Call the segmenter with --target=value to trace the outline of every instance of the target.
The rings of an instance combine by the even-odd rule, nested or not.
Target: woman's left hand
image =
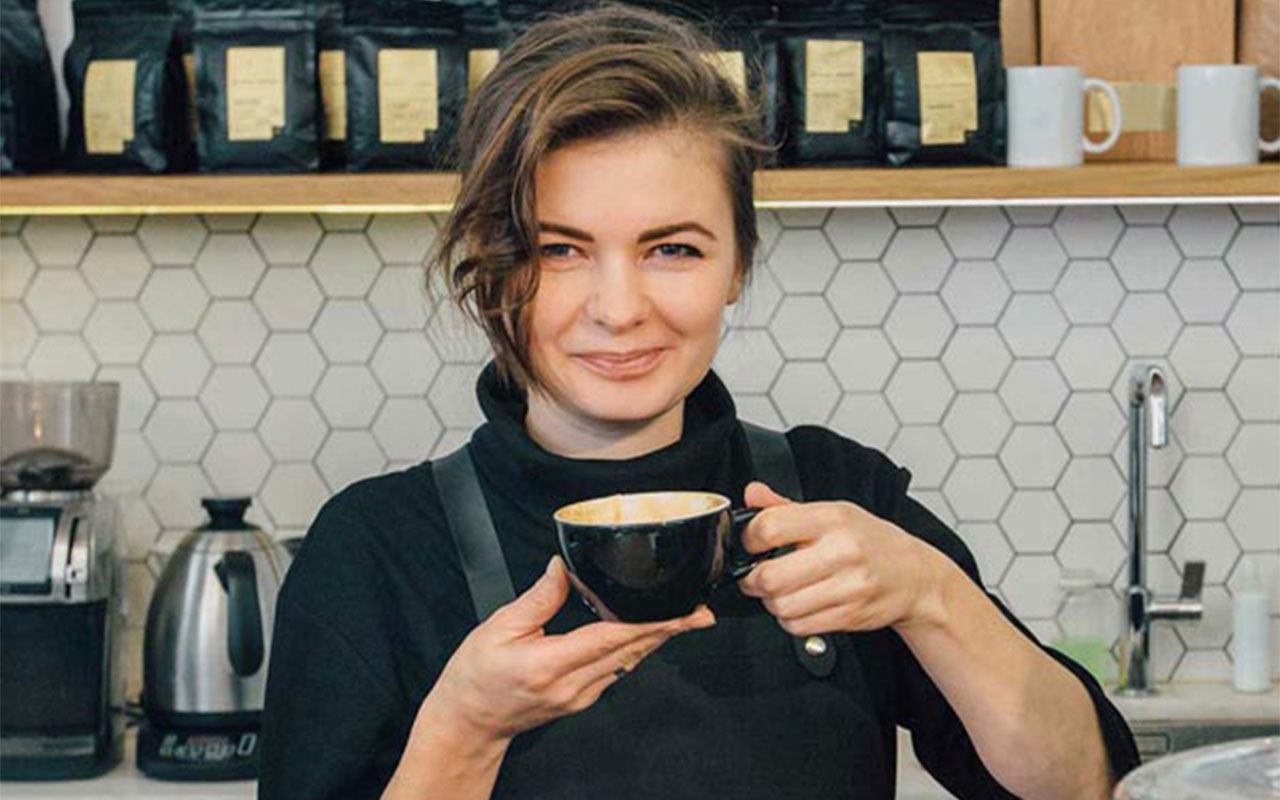
[[[788,545],[795,545],[794,551],[759,563],[739,583],[742,593],[759,598],[785,631],[795,636],[909,626],[938,613],[942,554],[930,545],[849,501],[795,503],[773,492],[765,483],[749,483],[744,496],[748,507],[767,509],[754,518],[743,533],[743,546],[753,554]]]

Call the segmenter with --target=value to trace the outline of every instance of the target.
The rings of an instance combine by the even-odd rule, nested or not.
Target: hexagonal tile
[[[384,263],[418,264],[423,261],[437,234],[435,226],[428,214],[380,214],[375,216],[367,231],[368,237]]]
[[[899,297],[884,326],[885,331],[898,353],[905,357],[929,358],[938,356],[942,351],[954,328],[954,324],[936,295],[905,295]]]
[[[1069,325],[1050,294],[1016,294],[1007,306],[999,322],[998,327],[1006,342],[1014,354],[1020,357],[1047,357],[1053,355]]]
[[[883,259],[883,263],[892,281],[900,292],[930,292],[938,290],[946,276],[953,259],[937,230],[929,228],[916,229],[899,229],[893,238]]]
[[[783,363],[783,359],[767,332],[758,330],[733,330],[722,342],[715,355],[714,370],[732,392],[767,392]],[[383,370],[389,371],[394,381],[395,366],[402,357],[388,354],[382,367],[376,360],[374,366],[379,379],[383,381]],[[393,346],[419,350],[424,343],[417,337]],[[431,376],[427,375],[422,388],[417,394],[425,393]]]
[[[1109,520],[1125,492],[1125,483],[1109,457],[1077,457],[1069,463],[1058,484],[1057,492],[1074,520]]]
[[[243,234],[215,233],[210,236],[195,263],[195,269],[212,295],[219,298],[246,298],[252,295],[266,268],[265,262],[249,236]]]
[[[847,329],[841,332],[827,359],[828,364],[845,391],[881,391],[897,363],[897,357],[882,333],[877,329],[867,329]],[[776,367],[770,374],[776,373]]]
[[[322,235],[321,229],[311,214],[263,214],[258,218],[251,231],[252,237],[269,263],[300,265],[307,263]]]
[[[1069,520],[1054,492],[1045,490],[1017,491],[1001,514],[1000,525],[1019,553],[1054,553],[1067,528]]]
[[[1269,486],[1280,485],[1280,424],[1268,423],[1248,423],[1241,427],[1227,454],[1227,458],[1241,483],[1246,486]]]
[[[445,425],[452,428],[473,428],[484,420],[475,395],[475,386],[481,366],[456,364],[443,366],[431,386],[428,397],[438,416]],[[437,442],[436,452],[440,450],[441,442]]]
[[[219,365],[215,368],[201,391],[199,400],[217,428],[221,430],[253,429],[258,423],[270,399],[269,394],[253,368],[246,366]]]
[[[161,397],[194,397],[199,391],[211,368],[211,363],[194,337],[182,334],[162,334],[156,336],[149,347],[141,365],[149,381]]]
[[[765,260],[768,252],[773,246],[781,232],[781,224],[772,210],[757,208],[755,212],[757,230],[759,239],[755,259],[757,265]],[[442,220],[436,219],[437,230],[443,226]]]
[[[999,583],[1013,557],[1012,549],[998,525],[991,523],[966,523],[959,526],[957,533],[973,554],[984,585],[989,589]]]
[[[334,365],[328,369],[316,390],[315,399],[330,425],[334,427],[367,427],[372,421],[385,396],[368,367],[349,365]]]
[[[1204,257],[1219,256],[1223,254],[1239,226],[1235,215],[1227,205],[1213,204],[1180,205],[1175,211],[1168,224],[1169,229],[1184,254],[1188,257]]]
[[[1007,438],[1000,451],[1000,461],[1016,486],[1020,488],[1053,488],[1069,459],[1068,453],[1055,429],[1048,425],[1018,425]]]
[[[1112,385],[1124,362],[1125,356],[1117,340],[1107,327],[1098,326],[1078,327],[1071,328],[1054,358],[1070,385],[1076,389],[1107,389]]]
[[[1167,353],[1178,333],[1181,323],[1166,294],[1162,293],[1141,293],[1127,295],[1112,324],[1114,330],[1128,354],[1132,356],[1162,356]]]
[[[362,300],[331,300],[323,308],[311,332],[330,363],[363,363],[368,359],[382,334],[382,329],[366,303]]]
[[[310,327],[322,305],[323,295],[307,269],[298,267],[277,268],[270,269],[263,278],[253,296],[254,303],[273,330],[305,330]]]
[[[138,231],[138,238],[153,263],[161,265],[186,265],[194,262],[208,236],[207,229],[197,216],[188,215],[152,214],[144,218]]]
[[[18,301],[2,301],[0,305],[0,366],[11,367],[20,366],[26,359],[37,339],[38,333],[32,320]]]
[[[1215,456],[1187,456],[1171,484],[1170,490],[1181,511],[1189,519],[1222,519],[1232,504],[1239,488],[1236,478],[1223,458]]]
[[[992,261],[959,261],[951,268],[941,292],[941,296],[953,318],[962,325],[995,323],[1006,304],[1011,292],[997,265]]]
[[[741,297],[726,316],[727,321],[734,327],[762,327],[767,325],[783,295],[782,290],[770,269],[764,263],[753,266],[750,278]]]
[[[38,339],[26,363],[26,369],[33,380],[62,381],[90,380],[98,366],[96,360],[79,335],[71,334],[46,334]]]
[[[909,469],[912,474],[911,485],[916,489],[933,489],[941,486],[956,458],[954,451],[939,427],[931,425],[908,425],[900,428],[888,451],[888,455],[897,463]]]
[[[890,380],[886,391],[888,400],[903,423],[939,423],[954,394],[954,390],[942,367],[935,361],[912,361],[900,363]]]
[[[1241,229],[1226,256],[1226,260],[1240,285],[1247,289],[1280,289],[1280,265],[1275,254],[1280,251],[1280,227],[1274,225],[1250,226]]]
[[[1222,323],[1239,293],[1236,284],[1222,261],[1215,259],[1188,259],[1181,266],[1170,288],[1169,293],[1182,316],[1188,322]]]
[[[1271,421],[1280,420],[1280,361],[1270,358],[1246,358],[1241,361],[1227,386],[1227,391],[1241,418],[1247,421]]]
[[[36,266],[18,237],[4,236],[0,238],[0,299],[7,300],[20,299],[36,270]]]
[[[880,325],[897,296],[896,291],[878,262],[861,261],[841,264],[825,293],[831,307],[844,325]]]
[[[1240,548],[1224,523],[1216,521],[1197,521],[1188,523],[1182,528],[1169,553],[1178,564],[1194,560],[1204,561],[1206,566],[1205,583],[1218,584],[1225,582],[1231,571],[1240,552]]]
[[[1275,324],[1280,315],[1280,292],[1250,292],[1242,294],[1227,321],[1227,328],[1242,353],[1246,355],[1280,355],[1280,325]]]
[[[1013,560],[1000,585],[1001,592],[1007,600],[1011,610],[1021,617],[1036,618],[1051,618],[1057,613],[1060,598],[1058,584],[1060,569],[1054,558],[1049,555],[1019,555]]]
[[[411,395],[420,396],[426,393],[441,366],[440,359],[424,335],[416,333],[386,333],[370,362],[374,372],[385,391],[391,395]]]
[[[216,213],[203,215],[201,219],[209,230],[213,232],[222,232],[245,233],[249,231],[257,218],[257,214],[247,213],[225,213],[220,212]]]
[[[83,261],[80,271],[88,281],[94,292],[101,299],[126,299],[136,297],[151,270],[151,265],[133,236],[97,236]]]
[[[274,396],[302,396],[311,394],[323,372],[325,365],[324,358],[308,334],[273,333],[257,358],[255,366]]]
[[[1139,225],[1163,225],[1172,213],[1175,206],[1159,203],[1145,203],[1143,204],[1131,204],[1121,205],[1117,208],[1129,226]]]
[[[890,213],[899,226],[936,226],[941,219],[946,208],[942,206],[895,206],[888,209]]]
[[[37,273],[26,294],[26,306],[39,329],[43,331],[62,332],[78,331],[83,325],[93,307],[94,296],[77,270],[45,269]]]
[[[419,461],[428,456],[442,429],[430,404],[423,398],[392,398],[387,399],[372,427],[372,433],[388,458],[398,461],[410,460]]]
[[[334,431],[325,443],[315,462],[331,491],[335,492],[358,480],[378,474],[386,465],[386,458],[372,435],[366,431]]]
[[[825,363],[803,362],[789,362],[784,367],[770,394],[788,427],[804,424],[824,424],[842,395],[840,389]]]
[[[103,215],[89,215],[85,217],[92,230],[96,233],[121,233],[132,234],[136,232],[141,221],[141,215],[119,214],[105,214]]]
[[[1157,625],[1152,628],[1150,645],[1150,649],[1152,654],[1150,662],[1150,679],[1156,682],[1166,682],[1171,680],[1177,667],[1181,662],[1186,652],[1185,648],[1172,626]]]
[[[1013,491],[996,458],[961,458],[952,469],[943,486],[943,493],[960,519],[968,521],[992,521],[998,518]]]
[[[256,435],[251,432],[221,432],[216,435],[202,459],[201,463],[212,484],[220,494],[251,496],[257,492],[272,465],[271,458]]]
[[[1009,229],[1009,223],[1001,208],[990,206],[956,206],[947,209],[939,230],[957,258],[991,258],[995,256]]]
[[[216,300],[210,306],[203,318],[197,331],[198,337],[215,362],[225,364],[249,364],[255,359],[267,337],[267,329],[256,309],[251,302],[242,300]]]
[[[1111,453],[1125,425],[1125,420],[1109,392],[1075,392],[1068,400],[1057,422],[1057,428],[1073,454],[1078,455],[1105,455]]]
[[[823,291],[837,266],[837,259],[822,231],[809,229],[792,229],[783,231],[769,259],[769,263],[775,276],[786,293],[814,293]]]
[[[131,301],[106,301],[99,303],[85,326],[84,337],[100,363],[136,363],[146,350],[151,338],[152,330],[137,304]]]
[[[782,208],[776,209],[775,213],[783,226],[791,228],[816,227],[822,227],[828,214],[828,209],[820,207],[798,207],[796,208]]]
[[[1109,583],[1116,579],[1127,562],[1128,554],[1117,533],[1110,524],[1098,522],[1071,523],[1056,552],[1057,560],[1067,569],[1091,569]]]
[[[164,528],[187,530],[203,523],[206,519],[201,504],[201,498],[212,496],[214,491],[201,468],[196,464],[163,464],[151,482],[145,494],[146,500],[157,520]]]
[[[1046,228],[1017,228],[1009,236],[999,254],[998,261],[1013,289],[1018,292],[1052,290],[1067,261],[1067,256],[1052,231]]]
[[[1227,584],[1233,595],[1239,591],[1249,568],[1246,564],[1252,564],[1258,578],[1266,587],[1280,587],[1280,559],[1274,551],[1269,552],[1251,553],[1243,554],[1238,561]],[[1271,606],[1271,616],[1280,615],[1280,591],[1270,590]]]
[[[1047,360],[1017,360],[1008,370],[999,388],[999,394],[1009,410],[1014,420],[1020,423],[1041,422],[1052,422],[1056,417],[1069,391],[1054,363]]]
[[[770,325],[775,342],[787,358],[823,358],[839,330],[839,325],[822,296],[789,296],[784,298]]]
[[[8,215],[0,218],[0,234],[7,235],[19,235],[27,220],[26,216]]]
[[[785,427],[783,420],[767,395],[742,395],[734,398],[738,415],[740,419],[777,430]],[[432,452],[439,453],[448,453],[452,450],[441,443],[453,437],[447,431],[445,435],[435,446]],[[465,443],[466,437],[461,440]]]
[[[420,330],[426,324],[429,306],[422,270],[418,267],[385,267],[380,270],[368,297],[369,302],[384,328],[391,330]]]
[[[140,494],[122,499],[121,524],[125,532],[124,554],[130,559],[145,559],[161,531],[160,524],[145,499]],[[139,654],[142,646],[139,644]],[[141,621],[145,624],[145,619]]]
[[[947,412],[943,426],[956,451],[962,455],[996,455],[1013,424],[995,393],[981,393],[965,394],[961,393],[955,400]]]
[[[942,357],[943,364],[955,385],[962,390],[995,390],[1013,359],[1003,341],[993,328],[960,327],[952,337]]]
[[[155,329],[162,332],[182,332],[195,330],[209,302],[208,296],[193,270],[185,268],[153,270],[140,296],[140,304]]]
[[[22,238],[39,264],[46,267],[71,267],[78,263],[92,237],[89,227],[79,216],[37,216],[28,220],[22,230]]]
[[[323,418],[310,399],[274,399],[259,423],[259,433],[264,443],[275,459],[280,461],[312,459],[328,433],[328,428]]]
[[[118,418],[118,430],[123,431],[140,430],[156,401],[155,394],[137,366],[102,366],[93,377],[98,382],[113,381],[120,384]]]
[[[1178,680],[1195,680],[1197,676],[1209,674],[1214,675],[1216,680],[1230,680],[1232,673],[1231,665],[1222,649],[1233,633],[1233,619],[1231,597],[1223,586],[1204,586],[1201,598],[1203,609],[1201,618],[1195,622],[1177,625],[1176,630],[1188,648],[1205,648],[1188,650],[1186,656],[1178,668],[1177,675]],[[1213,663],[1208,659],[1215,655],[1220,663]],[[1204,660],[1197,663],[1197,656]],[[1207,570],[1213,568],[1207,564]],[[1206,648],[1215,648],[1212,652]]]
[[[1073,258],[1105,258],[1111,251],[1125,226],[1113,207],[1097,205],[1077,205],[1064,207],[1054,223],[1054,228],[1066,251]]]
[[[319,222],[326,231],[364,231],[367,227],[372,215],[366,214],[344,212],[322,213],[317,214]]]
[[[1280,204],[1272,202],[1263,202],[1259,203],[1238,203],[1231,206],[1242,223],[1280,223]]]
[[[896,418],[882,396],[878,394],[845,394],[833,413],[828,423],[831,428],[839,433],[864,445],[882,450],[888,447],[899,427]]]
[[[118,497],[140,494],[157,469],[158,463],[143,435],[136,431],[120,431],[117,435],[110,468],[97,485],[97,490]]]
[[[325,237],[311,262],[311,270],[329,297],[357,297],[365,295],[372,284],[380,265],[376,255],[365,236],[359,233],[332,233]]]
[[[879,259],[895,229],[895,223],[884,208],[835,208],[825,223],[826,234],[841,259]]]
[[[1181,260],[1181,255],[1166,231],[1160,227],[1130,227],[1125,232],[1111,257],[1121,280],[1130,291],[1149,290],[1162,290],[1168,286],[1169,281]]]
[[[1207,391],[1187,391],[1171,415],[1170,424],[1186,454],[1218,454],[1224,451],[1234,436],[1239,424],[1234,410],[1223,393]]]
[[[1057,206],[1051,205],[1011,205],[1004,208],[1014,226],[1040,226],[1051,225],[1061,209]]]
[[[144,432],[154,452],[161,461],[167,463],[195,462],[199,460],[214,433],[213,429],[200,407],[194,400],[162,399],[157,403],[144,428]]]
[[[277,527],[307,528],[322,505],[328,498],[329,492],[320,476],[310,463],[294,464],[277,464],[271,471],[261,491],[261,500]]]
[[[1272,549],[1276,546],[1277,528],[1276,520],[1280,519],[1280,489],[1272,488],[1246,488],[1241,491],[1227,517],[1227,522],[1236,539],[1245,550],[1265,550]]]
[[[1110,322],[1124,295],[1124,290],[1117,279],[1110,263],[1105,260],[1081,260],[1069,262],[1054,291],[1055,296],[1069,320],[1074,323],[1081,324]]]

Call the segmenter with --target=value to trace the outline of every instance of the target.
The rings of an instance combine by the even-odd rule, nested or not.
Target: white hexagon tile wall
[[[1206,619],[1156,633],[1160,678],[1227,679],[1230,675],[1229,598],[1245,559],[1259,561],[1274,587],[1273,638],[1280,639],[1280,207],[1184,206],[760,210],[761,250],[749,295],[728,317],[716,367],[736,396],[742,417],[775,427],[819,422],[884,451],[913,471],[916,497],[958,530],[975,553],[986,583],[1041,637],[1055,637],[1059,569],[1090,567],[1119,594],[1125,561],[1126,383],[1131,364],[1153,361],[1167,368],[1173,395],[1170,446],[1152,454],[1150,568],[1155,590],[1174,592],[1185,560],[1207,560]],[[212,491],[254,494],[254,519],[280,536],[301,534],[323,500],[359,476],[400,468],[457,446],[480,420],[471,385],[488,352],[484,341],[447,307],[429,309],[419,267],[435,239],[439,220],[428,216],[219,216],[4,218],[0,246],[0,372],[7,377],[119,380],[124,393],[116,464],[103,485],[125,503],[130,581],[149,583],[148,559],[200,518],[199,497]],[[131,597],[147,597],[146,585],[131,587]]]

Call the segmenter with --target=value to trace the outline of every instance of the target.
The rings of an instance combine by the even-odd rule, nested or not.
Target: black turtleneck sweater
[[[837,636],[837,666],[828,678],[815,678],[799,663],[790,639],[763,607],[730,584],[711,599],[718,625],[672,639],[587,710],[517,736],[508,749],[492,796],[496,798],[841,798],[893,798],[897,725],[910,729],[918,760],[959,798],[1012,797],[986,771],[956,714],[896,633],[889,629]],[[270,800],[359,800],[378,797],[397,765],[419,706],[455,649],[477,622],[430,468],[428,464],[356,483],[327,502],[310,529],[278,600],[264,720],[260,797]],[[666,489],[712,490],[740,502],[752,474],[746,443],[729,392],[712,372],[687,399],[681,440],[643,457],[623,461],[571,459],[549,453],[527,437],[524,397],[502,386],[491,363],[476,385],[486,422],[471,436],[472,453],[517,594],[532,586],[557,548],[551,511],[567,503],[605,494]],[[954,533],[906,494],[910,474],[879,453],[817,426],[801,426],[788,431],[806,500],[849,499],[949,555],[981,586],[974,557]],[[1126,724],[1088,673],[1054,650],[1047,651],[1081,679],[1093,700],[1113,771],[1120,776],[1137,765],[1136,751]],[[595,619],[573,593],[546,631],[561,634]],[[1031,636],[994,596],[991,601],[1027,636]]]

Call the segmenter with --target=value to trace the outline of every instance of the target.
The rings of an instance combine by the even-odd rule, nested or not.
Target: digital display
[[[45,584],[50,578],[51,553],[55,534],[56,518],[48,516],[16,517],[0,516],[0,583],[7,588],[11,586],[28,586]]]

